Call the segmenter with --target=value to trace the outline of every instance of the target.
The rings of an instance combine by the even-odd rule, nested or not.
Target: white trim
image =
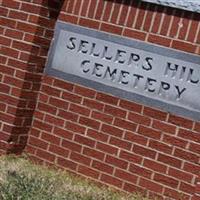
[[[142,0],[142,1],[154,3],[166,6],[173,7],[177,8],[191,11],[200,13],[200,0]]]

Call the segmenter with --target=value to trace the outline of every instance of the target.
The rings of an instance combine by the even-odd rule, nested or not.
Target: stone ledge
[[[142,0],[142,1],[154,3],[159,4],[165,6],[173,7],[186,10],[194,12],[200,13],[200,0]]]

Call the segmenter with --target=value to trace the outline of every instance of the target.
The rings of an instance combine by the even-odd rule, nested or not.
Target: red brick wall
[[[1,119],[0,126],[0,149],[5,152],[7,144],[26,144],[26,139],[29,135],[26,151],[33,159],[63,168],[75,173],[89,177],[98,182],[114,186],[119,189],[130,192],[141,191],[149,196],[156,195],[162,199],[170,197],[174,199],[194,199],[195,189],[198,193],[197,183],[200,170],[200,123],[152,108],[122,99],[42,74],[43,69],[55,19],[47,14],[51,10],[48,5],[48,1],[33,0],[29,2],[3,0],[4,21],[2,33],[3,45],[3,62],[0,76],[2,88],[8,88],[0,92]],[[63,5],[59,20],[83,26],[172,48],[195,54],[200,55],[200,31],[199,14],[174,9],[136,1],[72,0],[66,0]],[[21,12],[19,16],[26,14],[26,18],[14,19],[10,16],[13,10]],[[16,34],[8,35],[9,31],[15,31]],[[15,38],[18,32],[23,36]],[[11,151],[17,151],[14,145]],[[7,77],[11,78],[7,83]]]

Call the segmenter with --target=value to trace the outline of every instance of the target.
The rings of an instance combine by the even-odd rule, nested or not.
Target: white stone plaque
[[[196,12],[200,13],[200,0],[143,0],[141,1],[149,2],[162,5],[165,6],[173,7],[176,8],[190,11],[195,12]]]
[[[58,23],[57,25],[55,38],[50,51],[48,64],[46,72],[52,75],[56,76],[103,91],[125,98],[163,109],[167,111],[198,119],[200,119],[200,57],[165,48],[125,38],[114,36],[110,34],[95,31],[68,24]]]

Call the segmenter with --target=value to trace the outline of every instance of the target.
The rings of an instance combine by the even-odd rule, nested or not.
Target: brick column
[[[2,47],[1,50],[0,83],[0,154],[5,153],[20,153],[26,145],[29,130],[30,130],[32,121],[33,113],[36,105],[37,95],[40,88],[40,84],[48,50],[53,34],[54,25],[59,12],[61,1],[56,0],[52,1],[42,0],[23,1],[19,0],[3,0],[0,7],[2,17],[1,26],[1,36],[0,38]]]

